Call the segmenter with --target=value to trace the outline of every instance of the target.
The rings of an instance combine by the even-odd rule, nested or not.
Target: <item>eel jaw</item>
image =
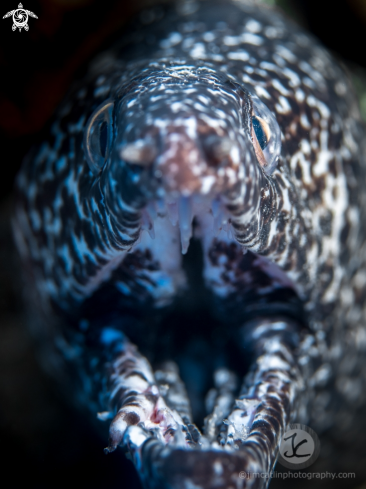
[[[296,353],[299,343],[300,326],[292,321],[280,318],[276,320],[262,318],[248,323],[241,330],[241,337],[256,355],[251,370],[245,379],[238,400],[234,398],[230,371],[222,370],[216,374],[216,396],[213,411],[206,419],[203,435],[191,421],[189,405],[184,386],[173,363],[153,374],[148,362],[140,356],[132,345],[127,343],[124,352],[113,364],[115,372],[111,377],[114,383],[114,392],[124,393],[118,402],[112,394],[111,400],[120,407],[111,425],[108,452],[112,451],[119,445],[123,446],[134,462],[145,487],[150,489],[217,488],[221,489],[251,487],[265,487],[276,462],[280,441],[288,424],[294,419],[304,386]],[[134,397],[131,402],[131,389]],[[137,376],[134,381],[132,373]]]
[[[195,218],[209,214],[213,216],[213,236],[217,236],[222,230],[226,232],[230,235],[232,233],[229,214],[219,197],[209,193],[206,195],[195,194],[187,196],[181,196],[169,195],[164,199],[156,200],[149,204],[142,212],[141,225],[141,229],[147,231],[152,239],[155,239],[154,223],[157,215],[162,217],[167,216],[172,225],[179,228],[181,245],[181,251],[183,255],[187,253],[189,247],[190,239],[193,234],[193,222]]]

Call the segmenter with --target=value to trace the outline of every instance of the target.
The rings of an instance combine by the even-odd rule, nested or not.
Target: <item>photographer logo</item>
[[[316,434],[312,429],[305,425],[299,424],[291,424],[281,439],[280,452],[278,462],[285,467],[296,470],[305,468],[314,463],[318,456],[320,451],[320,443]]]
[[[18,8],[14,10],[10,11],[3,16],[3,19],[7,18],[12,16],[13,21],[12,30],[14,31],[18,28],[20,32],[23,27],[27,31],[29,30],[28,21],[29,16],[38,19],[38,17],[32,12],[23,8],[23,4],[19,3]]]

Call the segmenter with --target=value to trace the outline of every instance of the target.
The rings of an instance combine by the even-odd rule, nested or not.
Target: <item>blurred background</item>
[[[118,451],[106,457],[102,451],[107,442],[89,429],[88,422],[70,408],[54,389],[50,381],[38,365],[30,336],[24,325],[19,283],[15,279],[17,258],[12,244],[9,220],[13,182],[22,160],[32,144],[41,140],[53,113],[73,79],[81,74],[86,63],[97,50],[106,46],[141,5],[155,2],[147,0],[24,0],[23,6],[37,15],[39,20],[29,19],[29,31],[13,32],[11,19],[0,19],[0,137],[1,159],[0,190],[0,452],[1,488],[52,489],[70,487],[91,488],[140,488],[139,483],[131,463]],[[286,13],[308,29],[326,46],[347,65],[351,72],[360,98],[362,112],[366,121],[366,0],[334,0],[330,2],[315,0],[266,0],[265,3],[278,4]],[[335,482],[323,481],[320,486],[330,485],[341,488],[366,488],[357,477]],[[301,481],[289,480],[272,482],[271,488],[314,485],[314,481]],[[2,0],[0,17],[17,8],[18,0]],[[318,464],[311,467],[312,471],[321,470],[321,457]],[[366,447],[364,453],[360,453],[360,460],[366,459]],[[322,453],[327,453],[324,445]]]

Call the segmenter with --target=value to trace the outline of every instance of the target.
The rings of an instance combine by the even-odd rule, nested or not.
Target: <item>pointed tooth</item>
[[[213,218],[213,231],[215,236],[217,237],[224,228],[225,231],[225,227],[227,222],[227,217],[224,210],[222,205],[219,199],[215,199],[212,203],[212,208],[211,206]]]
[[[149,226],[149,222],[150,222],[149,216],[147,212],[143,211],[142,213],[141,224],[141,229],[143,230],[147,230]]]
[[[222,229],[227,233],[229,233],[230,225],[230,224],[225,216],[224,215],[222,222]]]
[[[148,228],[146,223],[142,221],[141,224],[141,231],[147,231]]]
[[[147,231],[151,238],[151,239],[155,239],[154,222],[152,221],[150,213],[146,210],[142,211],[141,228],[143,231]]]
[[[213,232],[215,237],[217,237],[220,233],[221,229],[220,224],[221,224],[220,211],[220,205],[218,200],[214,200],[212,203],[212,207],[213,225]]]
[[[164,200],[160,198],[155,201],[155,207],[157,215],[162,216],[164,216],[166,213],[166,209],[165,202]]]
[[[151,228],[150,226],[147,230],[151,239],[155,239],[155,234],[154,225],[155,224],[151,223]]]
[[[146,206],[146,210],[148,214],[151,221],[152,222],[154,222],[155,221],[157,217],[157,213],[155,205],[153,203],[149,203],[147,207]]]
[[[190,197],[182,197],[179,199],[178,206],[179,219],[181,239],[182,254],[186,254],[189,246],[189,242],[192,235],[192,222],[193,218],[192,211],[192,203]]]
[[[222,219],[220,215],[216,217],[215,216],[213,222],[213,226],[214,236],[217,237],[220,233],[222,229]]]
[[[170,203],[172,204],[167,204],[168,214],[169,219],[172,225],[175,227],[178,221],[178,211],[177,204],[175,203]]]
[[[225,229],[227,233],[229,239],[233,239],[234,241],[235,237],[233,231],[232,226],[231,224],[227,222],[226,225],[226,229]]]
[[[214,199],[212,203],[212,213],[214,218],[218,217],[219,214],[221,209],[220,208],[220,203],[218,199]]]
[[[216,220],[214,220],[213,223],[213,234],[215,238],[219,235],[221,230],[220,229],[218,224]]]
[[[187,253],[189,245],[190,237],[190,235],[188,239],[181,233],[181,251],[184,256]]]
[[[214,232],[216,236],[218,236],[222,230],[225,222],[224,219],[224,215],[221,209],[220,209],[217,214],[215,218],[214,216]]]

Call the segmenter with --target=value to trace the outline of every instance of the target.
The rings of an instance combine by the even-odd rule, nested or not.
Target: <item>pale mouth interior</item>
[[[167,198],[156,200],[148,205],[143,212],[142,219],[142,229],[147,231],[151,238],[155,239],[154,224],[157,217],[166,215],[171,223],[174,227],[178,226],[180,233],[181,251],[184,256],[187,253],[193,232],[193,222],[195,218],[209,214],[213,216],[213,226],[212,228],[213,236],[218,236],[221,231],[225,231],[232,238],[230,219],[219,197],[208,195],[193,194],[188,196],[168,196]]]

